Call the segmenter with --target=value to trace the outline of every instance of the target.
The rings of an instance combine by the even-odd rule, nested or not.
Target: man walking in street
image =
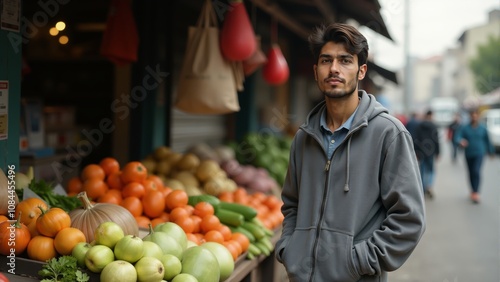
[[[419,164],[424,192],[429,198],[433,198],[434,194],[432,188],[435,176],[434,160],[439,158],[440,148],[438,129],[433,120],[433,114],[431,110],[427,111],[423,121],[416,127],[414,142],[415,151]]]
[[[464,149],[469,175],[471,194],[471,200],[475,203],[479,203],[479,192],[481,167],[483,162],[483,159],[486,154],[494,155],[495,150],[490,141],[486,127],[479,123],[479,114],[477,110],[470,111],[470,123],[460,128],[455,137],[455,142],[460,145]]]

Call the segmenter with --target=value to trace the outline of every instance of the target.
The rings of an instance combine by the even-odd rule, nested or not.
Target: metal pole
[[[410,25],[409,4],[409,0],[405,0],[405,13],[404,36],[404,49],[405,61],[404,80],[404,84],[403,103],[404,111],[408,116],[411,110],[412,94],[411,83],[412,79],[411,76],[410,55],[409,51],[410,41]]]

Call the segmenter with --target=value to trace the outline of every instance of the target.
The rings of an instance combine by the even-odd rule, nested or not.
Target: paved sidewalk
[[[481,204],[473,204],[469,199],[468,176],[464,158],[461,154],[457,163],[451,162],[448,144],[443,144],[443,154],[437,162],[435,188],[435,199],[426,199],[427,221],[427,228],[424,236],[412,255],[403,267],[389,275],[389,281],[396,282],[500,282],[500,155],[492,159],[487,158],[483,165],[481,191]]]

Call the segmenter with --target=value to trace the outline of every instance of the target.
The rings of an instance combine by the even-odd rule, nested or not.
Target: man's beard
[[[347,87],[352,86],[346,90],[339,90],[335,89],[325,90],[322,91],[325,97],[335,99],[341,99],[346,98],[352,95],[355,91],[359,80],[358,79],[359,70],[358,69],[354,83],[345,86]]]

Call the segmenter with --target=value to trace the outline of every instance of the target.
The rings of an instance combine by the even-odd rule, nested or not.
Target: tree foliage
[[[490,36],[488,41],[486,44],[478,46],[477,56],[470,61],[470,68],[474,75],[476,88],[482,94],[488,93],[500,87],[500,37],[494,37]]]

